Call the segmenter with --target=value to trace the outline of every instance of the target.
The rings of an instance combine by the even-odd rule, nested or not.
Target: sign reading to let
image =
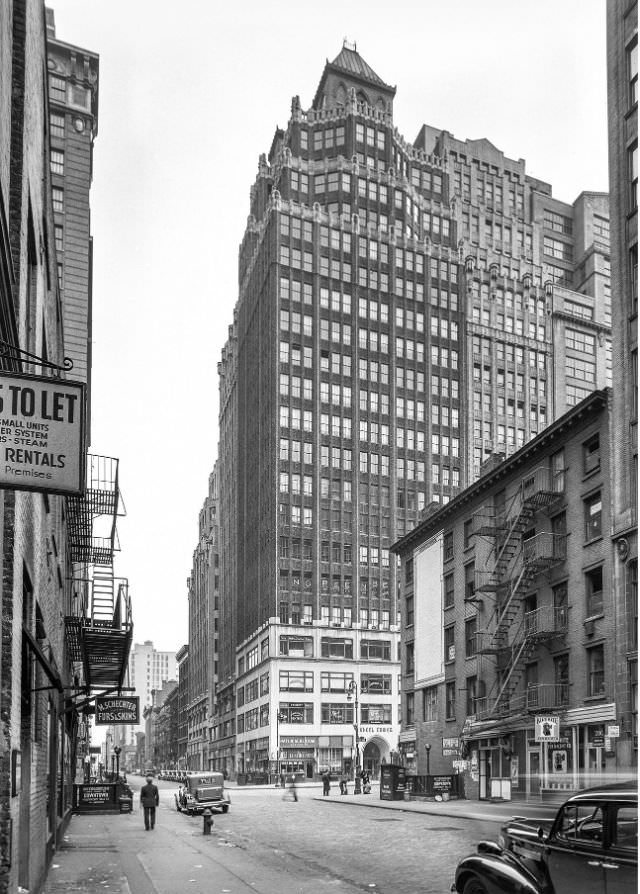
[[[66,494],[81,494],[84,489],[85,443],[85,387],[83,383],[43,377],[9,374],[3,372],[0,376],[0,487]]]
[[[535,742],[557,742],[559,739],[559,715],[547,715],[545,716],[535,716]]]
[[[117,697],[100,697],[96,698],[96,706],[95,725],[124,724],[139,724],[139,696],[127,697],[115,696]]]

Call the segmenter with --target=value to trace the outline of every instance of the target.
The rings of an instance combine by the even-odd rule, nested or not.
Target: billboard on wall
[[[85,384],[53,378],[1,372],[0,377],[0,487],[5,488],[67,494],[82,494],[85,482]]]

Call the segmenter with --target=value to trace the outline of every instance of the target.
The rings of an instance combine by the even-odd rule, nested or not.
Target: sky
[[[98,134],[95,143],[90,217],[94,242],[92,433],[91,452],[120,458],[120,483],[126,514],[118,523],[120,549],[115,562],[116,575],[129,578],[136,643],[151,639],[158,650],[176,650],[188,640],[187,584],[198,539],[198,515],[206,496],[217,449],[218,388],[217,367],[237,298],[237,254],[249,211],[249,191],[257,172],[260,153],[268,153],[276,127],[286,128],[294,95],[309,109],[326,61],[337,57],[346,38],[384,81],[397,87],[393,124],[412,143],[424,123],[450,131],[457,139],[487,138],[510,158],[525,158],[529,174],[552,184],[554,196],[570,203],[583,191],[607,191],[605,0],[448,0],[394,0],[326,0],[318,5],[292,0],[222,3],[196,0],[46,0],[55,12],[57,38],[100,54]]]

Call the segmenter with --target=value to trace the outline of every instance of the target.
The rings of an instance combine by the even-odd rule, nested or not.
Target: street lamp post
[[[355,753],[356,757],[354,786],[354,794],[361,794],[361,776],[359,736],[359,713],[358,690],[357,684],[353,679],[349,685],[347,693],[347,701],[354,700],[354,721],[353,725],[355,736]]]
[[[427,743],[424,745],[425,749],[427,762],[427,774],[425,775],[429,776],[430,774],[430,758],[431,744]]]
[[[119,777],[120,755],[122,750],[121,747],[116,745],[113,750],[114,752],[116,763],[116,781],[119,781]]]
[[[279,726],[280,722],[286,722],[287,718],[286,714],[278,709],[276,712],[276,757],[277,761],[276,770],[276,774],[278,778],[275,782],[279,781],[280,771],[281,773],[280,764],[280,741]]]

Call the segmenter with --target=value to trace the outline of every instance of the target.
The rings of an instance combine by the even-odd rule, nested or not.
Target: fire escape
[[[124,684],[133,632],[133,628],[127,579],[115,577],[113,565],[114,552],[119,549],[116,526],[117,516],[123,514],[118,482],[118,459],[90,454],[87,458],[87,485],[84,495],[67,498],[68,539],[73,567],[72,590],[73,612],[65,617],[66,644],[71,660],[83,669],[83,685],[87,693],[96,688],[119,691]]]
[[[539,646],[564,635],[567,625],[567,607],[549,606],[523,612],[524,598],[539,577],[566,561],[566,535],[546,531],[535,533],[535,525],[543,513],[550,514],[564,498],[564,472],[553,476],[550,469],[539,466],[524,478],[504,513],[499,515],[484,508],[476,514],[474,534],[493,538],[494,544],[490,556],[489,570],[475,571],[475,593],[466,601],[478,601],[480,593],[492,594],[494,601],[494,608],[485,629],[477,633],[478,654],[495,656],[498,671],[494,687],[477,713],[487,719],[537,708],[552,707],[547,702],[557,701],[558,694],[536,687],[513,699],[529,659]]]

